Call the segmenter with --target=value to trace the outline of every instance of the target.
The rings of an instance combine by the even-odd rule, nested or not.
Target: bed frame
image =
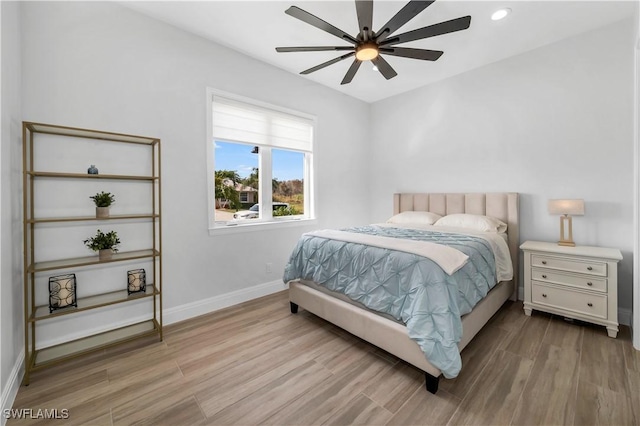
[[[477,304],[471,312],[462,318],[463,335],[458,347],[461,352],[471,340],[504,303],[508,299],[517,300],[518,283],[519,235],[518,213],[519,201],[517,193],[403,193],[394,195],[394,214],[406,211],[429,211],[442,215],[460,213],[487,215],[497,218],[508,224],[508,244],[513,265],[514,280],[498,283],[484,299]],[[290,282],[289,293],[292,314],[297,312],[299,306],[402,359],[425,372],[426,389],[432,393],[436,392],[441,371],[428,362],[418,344],[409,338],[405,326],[372,312],[330,295],[328,291],[320,291],[310,286],[314,283]]]

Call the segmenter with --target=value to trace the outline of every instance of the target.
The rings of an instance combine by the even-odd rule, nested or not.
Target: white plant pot
[[[112,249],[103,249],[99,250],[99,260],[101,261],[110,260],[112,257],[113,253]]]
[[[109,217],[109,207],[96,207],[96,217],[99,218],[105,218]]]

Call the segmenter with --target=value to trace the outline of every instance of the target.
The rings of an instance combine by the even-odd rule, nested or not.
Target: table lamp
[[[553,199],[548,201],[548,206],[549,214],[556,214],[560,215],[560,239],[557,245],[575,247],[575,242],[573,241],[572,228],[572,219],[571,215],[584,215],[584,200],[580,199]],[[568,236],[565,236],[565,221],[567,222]]]

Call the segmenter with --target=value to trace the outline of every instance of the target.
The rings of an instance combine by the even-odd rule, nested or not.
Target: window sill
[[[224,235],[248,232],[255,232],[267,230],[313,225],[317,224],[317,219],[298,219],[294,220],[281,220],[269,222],[249,223],[245,223],[234,225],[219,225],[209,229],[209,236],[218,235]]]

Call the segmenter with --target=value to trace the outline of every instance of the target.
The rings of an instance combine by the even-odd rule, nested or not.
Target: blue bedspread
[[[461,360],[457,345],[462,336],[461,316],[469,312],[488,292],[496,283],[495,261],[491,246],[482,238],[466,235],[370,225],[345,229],[345,231],[424,241],[450,246],[466,254],[470,258],[463,267],[452,275],[446,274],[436,263],[425,257],[404,252],[308,235],[302,236],[292,253],[283,278],[285,282],[297,279],[311,280],[331,290],[342,293],[373,310],[388,314],[407,325],[409,337],[416,341],[424,352],[428,361],[443,372],[445,377],[452,378],[457,376],[461,368]]]

